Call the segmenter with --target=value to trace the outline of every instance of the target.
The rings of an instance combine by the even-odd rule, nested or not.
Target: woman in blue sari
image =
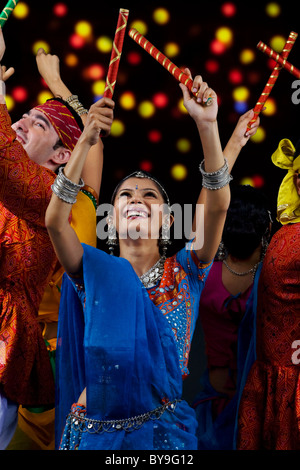
[[[58,257],[67,274],[64,281],[59,320],[57,355],[57,393],[56,397],[57,445],[60,449],[151,450],[197,450],[196,425],[195,413],[182,398],[182,378],[186,373],[190,346],[198,311],[200,295],[220,241],[230,199],[228,164],[224,159],[218,133],[217,116],[218,107],[216,94],[198,75],[194,80],[194,87],[198,94],[197,99],[181,84],[185,107],[196,123],[203,149],[204,160],[200,167],[207,194],[204,209],[204,228],[197,226],[193,241],[175,255],[169,258],[159,252],[167,244],[166,233],[173,221],[168,196],[159,182],[148,174],[137,172],[124,179],[115,190],[112,201],[113,211],[108,222],[110,243],[118,243],[119,257],[111,256],[101,251],[81,244],[69,224],[70,205],[74,202],[80,183],[81,169],[89,149],[96,141],[100,131],[107,130],[111,124],[111,109],[108,109],[107,123],[98,119],[98,108],[112,103],[103,98],[90,109],[86,126],[70,161],[53,185],[53,194],[46,216],[46,224]]]

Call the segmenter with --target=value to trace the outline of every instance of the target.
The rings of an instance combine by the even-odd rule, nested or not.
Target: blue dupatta
[[[216,391],[210,384],[208,376],[208,371],[206,370],[201,380],[204,389],[199,394],[195,400],[195,405],[198,424],[197,434],[198,436],[198,450],[232,450],[236,449],[237,424],[239,404],[244,387],[250,370],[256,358],[256,319],[258,283],[262,267],[262,263],[259,264],[255,277],[252,290],[247,302],[244,315],[239,327],[238,336],[237,367],[238,372],[236,393],[217,418],[213,422],[211,409],[212,399],[225,396]]]
[[[56,447],[58,447],[66,417],[70,410],[72,403],[76,402],[83,389],[87,386],[87,418],[101,420],[110,420],[128,418],[148,412],[160,406],[164,400],[174,400],[182,398],[182,381],[178,355],[172,330],[159,309],[155,307],[129,262],[125,259],[113,257],[93,247],[84,245],[83,264],[83,276],[85,289],[85,303],[83,307],[73,286],[68,277],[64,275],[60,308],[57,352],[56,435]],[[110,433],[94,434],[84,433],[80,448],[87,449],[195,449],[197,445],[195,435],[196,422],[193,410],[184,402],[179,402],[173,414],[167,410],[159,420],[149,420],[139,429],[129,433],[123,430]]]

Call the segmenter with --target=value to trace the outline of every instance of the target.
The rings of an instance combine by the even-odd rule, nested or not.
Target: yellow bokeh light
[[[42,40],[38,40],[33,44],[32,49],[33,53],[36,55],[39,48],[45,49],[44,50],[46,54],[50,52],[50,47],[48,43]]]
[[[268,16],[272,17],[276,17],[280,15],[281,11],[281,8],[279,4],[275,2],[271,2],[267,4],[265,10]]]
[[[123,122],[117,119],[115,119],[111,127],[111,135],[114,137],[118,137],[122,135],[125,131],[125,126]]]
[[[46,102],[49,99],[53,98],[53,96],[50,91],[45,90],[45,91],[40,92],[37,96],[37,100],[38,104],[42,104]]]
[[[90,22],[86,21],[79,21],[75,26],[75,32],[80,36],[83,38],[87,38],[91,36],[92,32],[92,26]]]
[[[186,153],[190,151],[191,147],[191,143],[188,139],[184,138],[182,138],[177,141],[176,146],[179,152]]]
[[[148,28],[145,22],[141,20],[136,20],[131,23],[130,28],[133,28],[137,30],[140,34],[145,35],[147,34],[148,30]]]
[[[180,111],[181,112],[184,114],[188,114],[188,112],[184,105],[184,101],[183,98],[180,98],[179,102],[178,103],[178,108]]]
[[[107,36],[102,36],[98,38],[96,42],[96,46],[100,52],[104,53],[108,53],[111,52],[113,42],[111,38]]]
[[[227,47],[231,45],[233,40],[233,33],[231,29],[227,27],[221,27],[217,29],[216,34],[216,39],[227,46]]]
[[[24,2],[19,2],[14,9],[12,15],[19,19],[23,19],[27,17],[29,13],[29,9],[28,5]]]
[[[105,88],[105,80],[96,80],[92,85],[92,91],[95,96],[102,96],[104,92]]]
[[[266,109],[263,111],[261,112],[265,115],[269,116],[275,114],[277,110],[276,102],[274,98],[270,97],[269,97],[265,105]]]
[[[279,35],[275,35],[277,36],[273,36],[270,41],[270,46],[274,51],[278,52],[282,52],[286,42],[286,40],[283,36]]]
[[[65,62],[67,66],[72,67],[76,66],[78,63],[78,58],[75,54],[71,53],[65,57]]]
[[[6,106],[8,110],[9,111],[10,111],[14,108],[15,104],[15,102],[11,95],[5,95],[5,100]]]
[[[124,92],[120,97],[120,105],[125,109],[129,110],[134,108],[136,104],[136,102],[135,97],[133,93],[128,91],[129,92]]]
[[[245,49],[241,51],[240,55],[240,59],[241,63],[245,64],[249,64],[249,63],[253,62],[253,61],[255,57],[255,53],[253,50],[249,49]]]
[[[144,101],[139,105],[138,110],[139,114],[144,118],[148,118],[152,117],[155,112],[155,107],[152,102],[148,101]]]
[[[265,139],[266,135],[266,134],[265,130],[261,127],[259,127],[256,132],[251,138],[250,136],[250,140],[255,143],[259,143],[263,141]]]
[[[233,94],[233,99],[236,101],[243,101],[241,102],[247,101],[248,97],[249,99],[250,92],[248,88],[243,86],[239,86],[241,87],[236,87],[233,91],[232,96]]]
[[[153,18],[155,22],[162,25],[168,23],[168,22],[170,19],[170,14],[168,10],[164,8],[157,8],[153,13]]]
[[[254,185],[253,181],[251,177],[245,177],[241,179],[239,183],[241,184],[239,185],[247,185],[254,186]]]
[[[184,180],[187,176],[188,172],[186,166],[182,164],[176,164],[172,166],[171,171],[171,176],[176,180]]]
[[[180,49],[178,44],[174,42],[169,42],[171,43],[167,43],[164,48],[164,52],[167,57],[174,57],[179,54],[180,50]]]

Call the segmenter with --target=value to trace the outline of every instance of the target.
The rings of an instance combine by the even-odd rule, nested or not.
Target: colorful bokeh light
[[[176,56],[180,53],[180,48],[178,43],[172,42],[170,42],[165,45],[164,50],[165,55],[169,58],[172,58]]]
[[[181,181],[187,178],[188,172],[186,165],[179,163],[174,165],[171,168],[171,174],[172,178],[178,181]]]
[[[14,17],[20,20],[23,20],[29,15],[30,11],[28,4],[24,2],[19,2],[14,9],[12,14],[13,14]]]
[[[61,2],[56,4],[55,4],[53,8],[53,12],[56,16],[61,17],[62,17],[66,16],[68,12],[68,8],[66,4]]]
[[[146,101],[141,102],[138,107],[138,112],[141,117],[145,119],[151,118],[154,114],[155,112],[155,108],[154,104],[150,101],[144,100]]]
[[[229,18],[234,16],[236,13],[236,5],[232,2],[225,2],[221,7],[221,12],[224,16]]]
[[[50,51],[50,47],[49,43],[46,42],[42,40],[37,40],[32,46],[32,51],[35,56],[40,48],[44,49],[45,53],[49,53]]]
[[[123,93],[122,93],[119,100],[120,104],[120,105],[123,109],[130,110],[134,109],[136,105],[136,99],[134,93],[131,91],[127,91]]]
[[[163,108],[167,106],[169,101],[169,99],[166,93],[162,92],[157,92],[153,97],[152,101],[156,108]]]
[[[153,20],[157,23],[161,25],[164,25],[168,23],[170,19],[170,12],[165,8],[161,7],[154,10],[153,15]]]
[[[96,41],[96,46],[99,51],[103,53],[110,53],[112,49],[112,46],[113,42],[111,38],[107,36],[100,36]]]

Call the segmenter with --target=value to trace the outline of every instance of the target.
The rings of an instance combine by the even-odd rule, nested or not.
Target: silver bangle
[[[228,163],[226,158],[225,163],[219,170],[212,172],[206,172],[203,167],[204,165],[204,159],[201,163],[199,167],[203,179],[202,182],[202,186],[207,189],[212,190],[218,190],[229,184],[233,177],[229,174],[228,169]]]
[[[4,81],[2,80],[0,80],[0,95],[5,96],[6,92],[6,86]]]
[[[52,190],[55,195],[62,200],[67,203],[72,204],[76,203],[77,199],[76,199],[79,191],[84,185],[84,181],[80,178],[79,184],[74,183],[65,176],[62,167],[60,167],[58,174],[54,182],[51,187]]]

